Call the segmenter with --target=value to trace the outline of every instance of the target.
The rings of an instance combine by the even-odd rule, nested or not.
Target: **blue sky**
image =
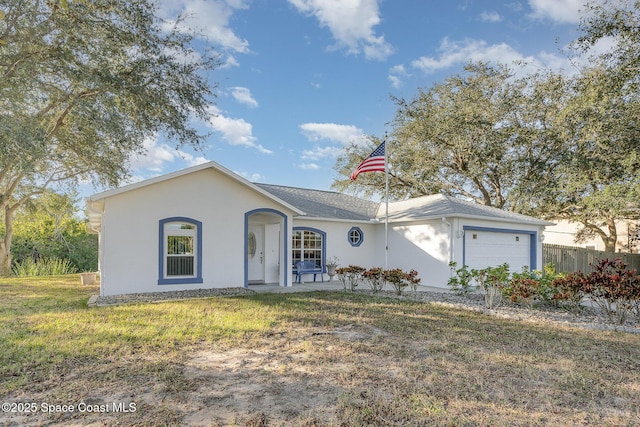
[[[176,151],[171,142],[158,138],[146,142],[147,155],[131,159],[132,182],[177,170],[208,160],[213,160],[252,181],[328,190],[337,175],[334,168],[336,158],[349,142],[364,143],[367,135],[384,136],[397,110],[390,96],[412,98],[420,87],[426,89],[461,70],[469,60],[510,63],[517,60],[527,63],[516,67],[520,74],[549,68],[569,73],[575,70],[561,51],[576,37],[583,0],[197,0],[162,0],[158,15],[170,20],[182,11],[188,15],[187,25],[203,34],[216,49],[223,65],[209,75],[210,81],[218,83],[216,105],[212,107],[217,116],[208,123],[198,123],[201,130],[212,133],[203,152],[195,152],[186,147]]]

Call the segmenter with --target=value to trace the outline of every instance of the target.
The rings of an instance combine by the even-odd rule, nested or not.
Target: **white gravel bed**
[[[169,300],[177,300],[203,298],[233,296],[255,294],[252,290],[240,287],[234,287],[230,288],[203,289],[191,290],[159,292],[126,294],[120,295],[91,297],[89,304],[100,307],[104,306],[125,304],[141,302],[157,302]]]
[[[541,305],[537,305],[532,308],[515,304],[505,300],[497,307],[491,310],[486,307],[482,295],[478,293],[463,295],[458,295],[448,292],[414,292],[408,291],[399,296],[395,292],[385,291],[384,295],[390,297],[435,303],[458,308],[471,310],[498,317],[518,321],[525,321],[562,324],[569,326],[595,330],[616,331],[640,334],[640,320],[630,312],[626,321],[623,325],[612,323],[602,311],[595,307],[586,307],[578,314],[571,313],[565,309]],[[367,290],[358,290],[357,292],[371,292]]]

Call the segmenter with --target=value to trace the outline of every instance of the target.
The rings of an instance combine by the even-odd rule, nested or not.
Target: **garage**
[[[480,269],[490,266],[496,266],[508,262],[510,271],[521,271],[523,266],[536,268],[536,240],[535,232],[522,230],[486,228],[467,226],[464,229],[464,237],[463,256],[464,264],[471,268]]]

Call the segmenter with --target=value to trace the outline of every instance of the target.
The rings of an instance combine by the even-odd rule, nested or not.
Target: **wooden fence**
[[[566,246],[549,244],[543,244],[543,265],[550,263],[556,267],[556,272],[568,272],[579,271],[588,272],[592,271],[590,264],[594,264],[601,259],[614,259],[621,258],[628,264],[627,268],[640,270],[640,254],[606,252],[597,250]]]

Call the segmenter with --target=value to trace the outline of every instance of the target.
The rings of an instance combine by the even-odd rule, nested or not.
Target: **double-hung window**
[[[175,284],[202,283],[202,222],[187,218],[177,217],[175,218],[168,218],[160,221],[159,279],[158,284]]]

